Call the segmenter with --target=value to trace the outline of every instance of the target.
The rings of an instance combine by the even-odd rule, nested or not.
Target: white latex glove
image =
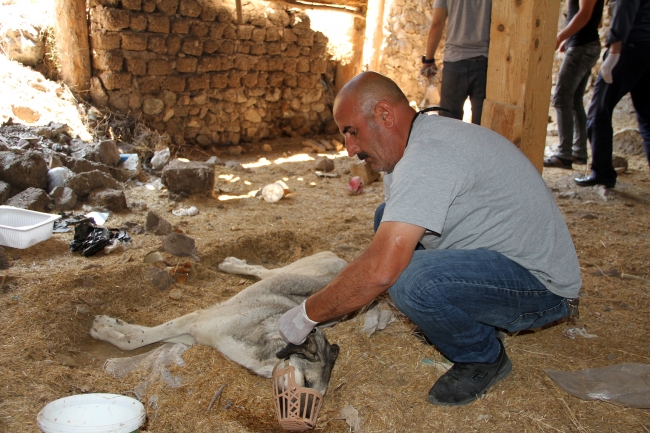
[[[612,72],[614,68],[618,62],[621,54],[615,54],[609,53],[607,57],[602,64],[600,71],[601,75],[606,83],[612,83],[613,81]]]
[[[306,300],[299,305],[284,313],[279,322],[279,331],[284,340],[290,343],[297,345],[304,343],[310,333],[318,323],[313,321],[307,316],[305,306]]]

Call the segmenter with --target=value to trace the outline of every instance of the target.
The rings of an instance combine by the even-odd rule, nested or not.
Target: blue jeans
[[[472,123],[480,125],[483,105],[486,95],[487,71],[487,58],[480,55],[479,57],[452,62],[443,62],[440,106],[451,110],[451,112],[441,111],[439,112],[441,116],[454,118],[462,120],[464,112],[463,107],[466,99],[469,95],[472,109]]]
[[[598,179],[605,181],[616,180],[617,176],[612,163],[613,141],[612,115],[615,107],[625,94],[629,92],[636,112],[639,130],[643,140],[647,159],[650,165],[650,41],[644,42],[635,42],[633,46],[624,46],[619,59],[612,72],[613,83],[607,84],[599,73],[588,112],[587,131],[592,152],[592,162],[591,169]]]
[[[565,160],[571,161],[573,157],[587,160],[587,134],[586,129],[587,117],[583,102],[584,93],[593,67],[596,63],[600,54],[600,43],[588,44],[568,48],[561,66],[552,100],[552,104],[556,111],[559,140],[559,148],[555,156]]]
[[[566,299],[549,291],[529,271],[497,252],[483,249],[471,250],[423,250],[415,250],[412,261],[389,290],[389,294],[397,308],[422,330],[428,339],[452,362],[493,362],[501,350],[496,335],[497,328],[511,332],[540,327],[566,316],[569,312]],[[377,208],[375,216],[376,230],[383,214],[384,203]]]

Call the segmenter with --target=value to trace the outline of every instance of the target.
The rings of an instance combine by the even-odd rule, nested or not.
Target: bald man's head
[[[364,117],[368,118],[372,117],[374,109],[378,102],[384,100],[396,107],[404,105],[409,108],[408,99],[394,81],[387,77],[376,72],[368,71],[360,74],[356,76],[343,87],[338,94],[334,102],[334,112],[336,112],[337,106],[342,103],[356,105]]]

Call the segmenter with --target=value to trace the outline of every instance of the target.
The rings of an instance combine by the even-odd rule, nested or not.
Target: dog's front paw
[[[234,257],[228,257],[218,266],[221,271],[228,273],[232,273],[236,274],[241,272],[241,270],[246,268],[247,264],[245,260],[241,260]]]

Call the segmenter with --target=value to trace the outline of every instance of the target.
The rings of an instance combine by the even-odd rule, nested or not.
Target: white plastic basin
[[[38,427],[45,433],[130,433],[138,430],[144,422],[146,415],[144,407],[138,400],[117,394],[95,393],[77,395],[61,398],[46,405],[37,416]]]

